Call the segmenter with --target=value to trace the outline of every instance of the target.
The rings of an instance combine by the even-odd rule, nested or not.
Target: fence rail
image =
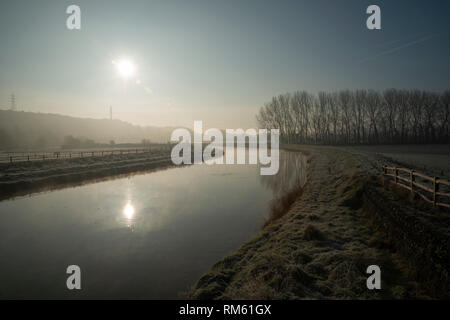
[[[395,184],[409,191],[412,196],[417,195],[427,202],[433,204],[434,208],[438,206],[443,207],[450,208],[450,181],[445,180],[438,177],[431,177],[407,168],[391,167],[382,165],[383,176],[392,177]],[[440,190],[445,188],[448,190]]]
[[[116,155],[131,154],[146,153],[161,152],[170,150],[170,146],[164,145],[159,146],[142,148],[111,149],[91,150],[84,150],[58,151],[50,152],[26,152],[0,155],[0,163],[11,163],[33,161],[79,158],[94,157],[99,157]]]

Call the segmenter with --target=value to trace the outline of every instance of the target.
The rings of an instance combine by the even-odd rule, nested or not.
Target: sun
[[[135,73],[136,68],[134,64],[131,60],[125,59],[122,59],[118,60],[113,60],[112,62],[114,66],[115,64],[116,69],[121,77],[126,79],[134,75]]]

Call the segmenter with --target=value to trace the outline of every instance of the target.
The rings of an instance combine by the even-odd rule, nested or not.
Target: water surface
[[[112,180],[0,202],[0,298],[145,298],[154,299],[177,298],[217,261],[237,248],[259,231],[267,214],[267,203],[294,183],[304,183],[305,160],[299,153],[281,152],[280,172],[275,176],[260,177],[257,165],[197,165],[170,169]],[[81,267],[82,289],[69,291],[66,287],[66,267],[73,264]]]

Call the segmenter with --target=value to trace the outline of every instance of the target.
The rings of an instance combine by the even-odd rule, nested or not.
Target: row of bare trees
[[[450,90],[440,93],[417,90],[405,90],[389,89],[381,92],[370,90],[344,90],[336,92],[320,92],[316,95],[304,91],[282,94],[273,98],[260,109],[257,118],[260,127],[270,129],[274,128],[279,129],[282,142],[289,143],[342,144],[381,144],[414,143],[450,143]]]

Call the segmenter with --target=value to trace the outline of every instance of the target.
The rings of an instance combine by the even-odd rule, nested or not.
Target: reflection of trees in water
[[[306,182],[306,171],[307,161],[306,156],[298,152],[292,152],[280,150],[280,160],[278,173],[274,175],[261,176],[261,183],[266,187],[272,190],[275,196],[279,196],[296,187],[302,187]]]

